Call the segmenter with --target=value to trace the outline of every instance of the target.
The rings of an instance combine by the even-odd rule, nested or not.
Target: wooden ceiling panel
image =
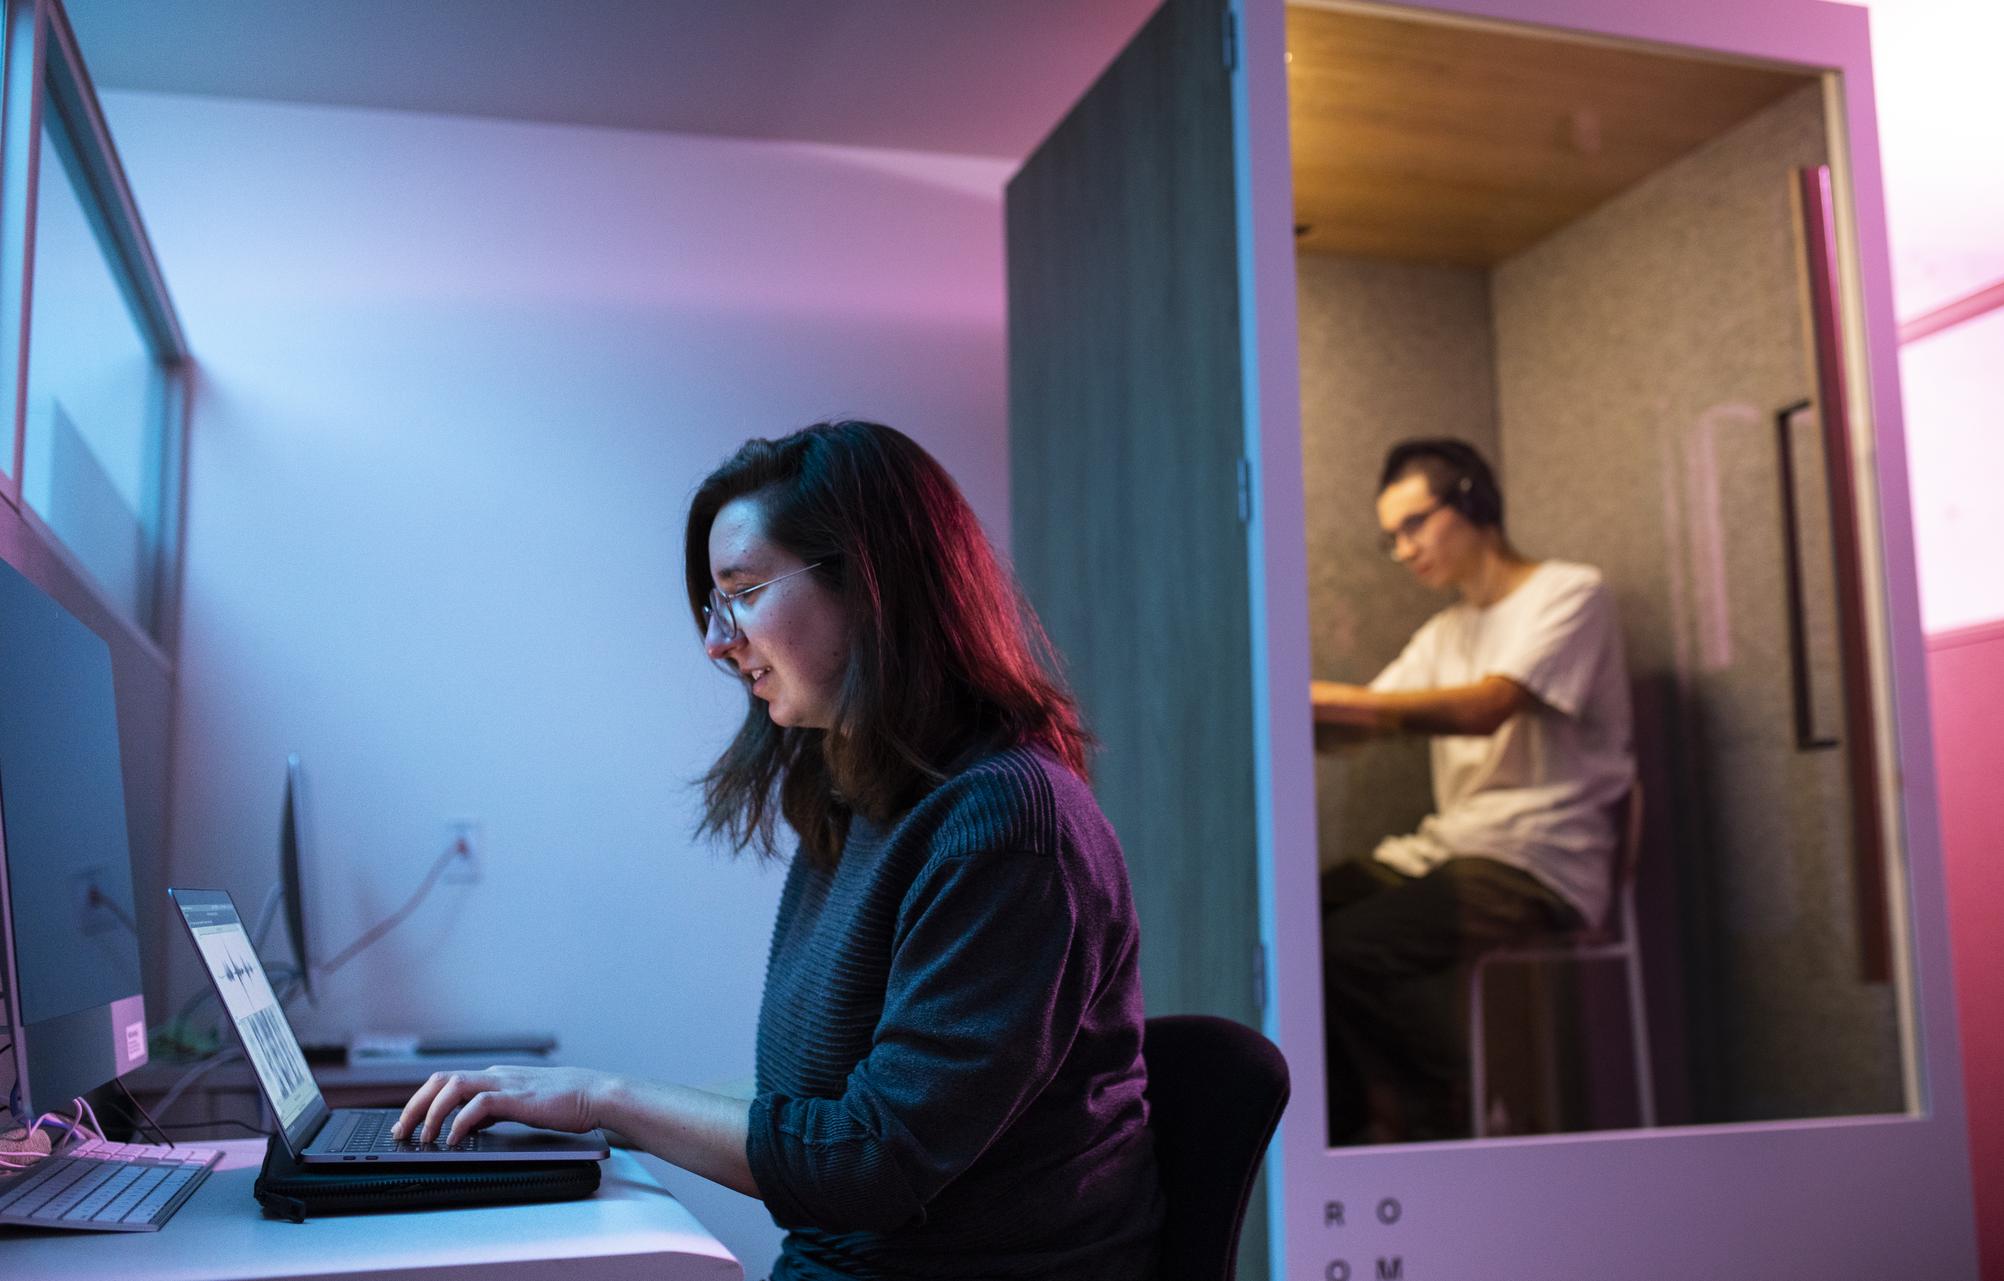
[[[1307,229],[1298,239],[1299,250],[1484,266],[1506,259],[1811,80],[1811,75],[1425,20],[1290,5],[1288,35],[1296,221]]]

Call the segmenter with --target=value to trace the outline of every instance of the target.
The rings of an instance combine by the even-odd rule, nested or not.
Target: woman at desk
[[[748,691],[747,718],[704,780],[704,831],[770,856],[781,817],[799,838],[778,909],[758,1025],[756,1093],[750,1101],[590,1070],[507,1067],[431,1078],[406,1105],[397,1130],[428,1142],[456,1107],[455,1136],[504,1118],[575,1131],[605,1125],[655,1155],[763,1201],[787,1235],[774,1279],[854,1276],[1136,1278],[1151,1274],[1162,1209],[1145,1108],[1137,927],[1121,849],[1084,781],[1087,739],[1074,702],[1041,661],[1049,646],[951,477],[911,439],[882,425],[844,421],[746,445],[699,486],[689,513],[685,548],[688,601],[708,656]]]

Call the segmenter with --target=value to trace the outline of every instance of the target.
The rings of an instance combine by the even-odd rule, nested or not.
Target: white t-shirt
[[[1502,600],[1482,609],[1462,600],[1422,624],[1399,656],[1370,683],[1373,690],[1400,691],[1472,685],[1491,675],[1504,676],[1528,690],[1537,700],[1487,736],[1436,736],[1430,746],[1435,810],[1413,835],[1387,838],[1374,856],[1399,871],[1418,876],[1449,857],[1482,855],[1522,868],[1572,904],[1589,923],[1600,923],[1607,908],[1615,836],[1612,811],[1633,781],[1630,696],[1622,643],[1611,595],[1592,566],[1546,560]]]

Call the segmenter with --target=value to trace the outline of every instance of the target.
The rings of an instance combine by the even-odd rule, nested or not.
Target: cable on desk
[[[270,1138],[274,1132],[233,1118],[215,1118],[208,1120],[163,1124],[155,1120],[138,1099],[120,1082],[121,1089],[134,1107],[145,1119],[145,1123],[162,1141],[164,1146],[171,1148],[178,1147],[169,1136],[169,1131],[201,1130],[223,1127],[233,1128],[258,1137]],[[127,1120],[134,1119],[131,1111],[126,1111]]]
[[[217,1051],[208,1059],[192,1067],[160,1100],[160,1113],[164,1115],[170,1112],[173,1104],[200,1078],[221,1065],[243,1056],[242,1051],[234,1046]]]
[[[240,1130],[255,1136],[269,1138],[276,1132],[231,1118],[217,1118],[212,1120],[169,1123],[159,1128],[166,1130],[182,1130],[205,1129],[215,1127],[227,1127]]]
[[[76,1097],[71,1100],[77,1112],[73,1118],[66,1118],[54,1111],[44,1112],[25,1128],[28,1136],[53,1122],[64,1127],[61,1136],[52,1142],[48,1152],[18,1152],[0,1153],[0,1169],[17,1171],[30,1168],[48,1156],[59,1155],[70,1140],[83,1136],[87,1139],[102,1139],[103,1135],[94,1112],[86,1100]],[[83,1123],[87,1115],[91,1123],[87,1126]],[[21,1156],[27,1156],[27,1160],[15,1160]]]
[[[131,1105],[144,1120],[146,1125],[160,1138],[165,1145],[171,1148],[175,1146],[172,1140],[125,1084],[122,1078],[114,1077],[113,1082]]]

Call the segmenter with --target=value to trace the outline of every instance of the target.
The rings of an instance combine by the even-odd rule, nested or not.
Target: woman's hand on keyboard
[[[404,1107],[391,1133],[399,1140],[409,1137],[422,1144],[432,1141],[454,1109],[461,1109],[445,1142],[456,1142],[495,1122],[507,1120],[578,1134],[596,1127],[597,1099],[606,1074],[581,1068],[494,1066],[484,1070],[433,1073]]]

